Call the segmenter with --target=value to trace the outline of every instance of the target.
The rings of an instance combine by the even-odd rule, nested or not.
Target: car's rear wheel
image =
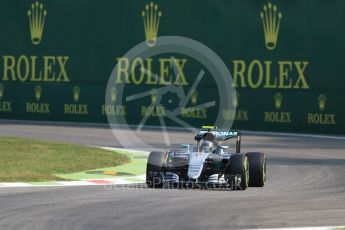
[[[151,152],[148,158],[147,164],[146,175],[146,183],[148,187],[153,188],[161,188],[163,185],[163,180],[164,164],[166,156],[166,154],[162,152]]]
[[[230,172],[230,174],[231,178],[235,178],[232,182],[231,187],[236,190],[246,190],[249,184],[249,165],[248,160],[246,155],[242,154],[234,154],[230,156],[230,162],[228,172]],[[236,179],[237,178],[240,178],[240,181]]]
[[[246,153],[249,163],[249,186],[254,187],[262,187],[265,185],[266,177],[266,157],[264,153],[256,152],[249,152],[251,153]]]

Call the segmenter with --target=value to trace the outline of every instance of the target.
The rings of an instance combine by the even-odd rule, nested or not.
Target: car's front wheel
[[[264,153],[256,152],[249,152],[251,153],[246,153],[249,163],[249,186],[254,187],[262,187],[265,185],[266,177],[266,156]]]
[[[153,188],[161,188],[163,185],[163,176],[166,154],[162,152],[151,152],[148,158],[147,164],[146,175],[146,183],[148,187]]]
[[[246,190],[249,184],[249,163],[246,155],[242,154],[234,154],[230,156],[230,163],[228,166],[228,173],[230,173],[230,177],[235,179],[231,181],[232,183],[231,185],[232,189],[239,190]],[[241,179],[239,181],[238,177],[239,178]]]

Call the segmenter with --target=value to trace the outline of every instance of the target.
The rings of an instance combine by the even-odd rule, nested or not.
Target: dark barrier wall
[[[138,124],[144,116],[150,115],[147,124],[152,125],[160,124],[156,115],[179,106],[170,98],[179,97],[175,92],[170,92],[162,108],[150,108],[150,103],[156,99],[154,93],[131,105],[115,106],[106,106],[104,101],[106,84],[113,69],[127,51],[139,43],[149,39],[148,44],[153,47],[152,39],[156,36],[182,36],[196,40],[208,46],[220,56],[230,71],[238,91],[237,97],[231,99],[233,104],[238,106],[234,127],[240,129],[345,134],[345,79],[345,2],[341,0],[326,1],[322,0],[257,1],[231,0],[156,0],[152,6],[149,1],[135,0],[46,0],[42,1],[26,0],[0,0],[0,118],[9,119],[96,122],[107,122],[106,112],[113,116],[124,116],[129,124]],[[213,123],[219,107],[210,108],[184,111],[180,118],[194,126]],[[206,77],[192,96],[189,105],[193,106],[206,100],[209,95],[215,98],[221,97],[210,74],[206,73]],[[198,64],[190,58],[179,55],[178,59],[181,69],[179,82],[186,90],[192,85],[197,73]],[[146,75],[141,79],[137,72],[137,77],[128,79],[128,92],[135,93],[159,88],[163,84],[153,83]],[[152,58],[152,70],[170,79],[172,70],[162,56]],[[113,103],[118,99],[118,93],[115,88],[111,95]],[[147,68],[151,60],[141,60]],[[227,112],[220,109],[223,117],[227,119]],[[178,125],[167,120],[166,125]],[[154,19],[150,25],[147,17]],[[119,81],[126,81],[123,75]],[[175,76],[172,83],[177,81]]]

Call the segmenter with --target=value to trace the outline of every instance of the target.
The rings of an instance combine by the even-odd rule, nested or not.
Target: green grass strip
[[[99,168],[109,168],[125,164],[130,162],[130,157],[124,155],[117,152],[97,148],[78,145],[28,139],[4,137],[0,137],[0,182],[39,182],[61,180],[57,175],[62,174],[69,174],[84,171],[88,171]]]
[[[121,150],[116,151],[132,159],[129,163],[114,167],[99,168],[92,170],[87,170],[79,172],[67,174],[58,174],[57,176],[64,179],[70,180],[93,179],[115,178],[119,178],[119,179],[123,178],[136,177],[134,176],[144,175],[146,171],[147,155],[140,153],[131,151]]]

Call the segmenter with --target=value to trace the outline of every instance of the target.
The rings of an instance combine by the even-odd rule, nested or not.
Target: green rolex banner
[[[107,116],[122,117],[129,124],[134,124],[161,125],[161,119],[177,108],[181,110],[177,120],[166,119],[164,125],[175,126],[212,124],[219,115],[226,120],[234,120],[233,128],[252,130],[303,132],[333,134],[345,134],[345,105],[345,82],[344,78],[345,62],[345,2],[341,0],[324,1],[320,0],[283,1],[199,0],[153,0],[100,0],[24,0],[20,1],[0,0],[0,119],[11,119],[89,122],[107,122]],[[194,59],[185,55],[174,53],[161,54],[148,58],[139,56],[132,60],[122,57],[140,42],[145,42],[148,49],[155,49],[160,36],[177,36],[189,38],[202,43],[214,51],[225,64],[232,76],[233,85],[238,91],[233,96],[225,99],[217,87],[217,76],[206,70],[198,87],[192,90],[186,105],[181,108],[181,96],[192,87],[202,66]],[[107,83],[115,65],[119,66],[115,80],[109,96],[112,105],[106,105],[105,100]],[[220,106],[218,100],[226,100],[237,108],[235,115]],[[125,85],[126,101],[120,94],[116,84]],[[210,98],[215,98],[215,103],[206,108],[199,104],[207,104]],[[142,92],[150,92],[141,98],[128,97]],[[164,86],[172,86],[161,95],[157,89]]]

